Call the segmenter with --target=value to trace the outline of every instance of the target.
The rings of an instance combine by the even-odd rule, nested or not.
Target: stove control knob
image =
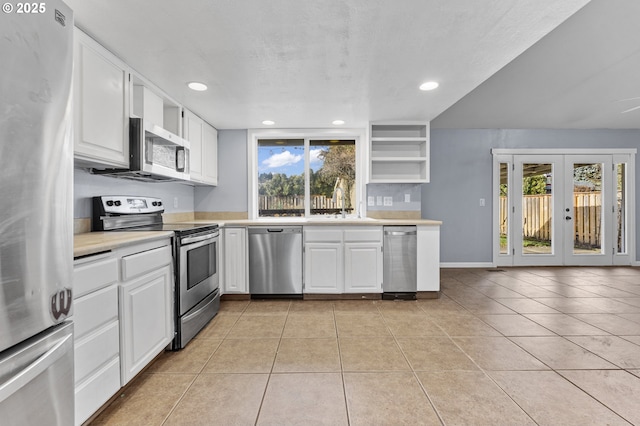
[[[107,202],[106,200],[106,205],[111,207],[112,205],[113,207],[114,203],[112,200],[108,200]]]
[[[158,201],[157,204],[158,206],[162,206],[162,201]]]
[[[115,206],[119,206],[121,205],[121,201],[117,200],[114,202]]]
[[[157,204],[158,203],[154,201],[150,204],[152,204],[152,206],[156,206]]]

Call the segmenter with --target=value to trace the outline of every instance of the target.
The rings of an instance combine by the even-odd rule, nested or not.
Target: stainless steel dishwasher
[[[252,297],[297,297],[302,298],[303,271],[302,266],[302,226],[264,227],[249,227],[248,231],[249,243],[249,289]]]
[[[386,226],[382,228],[384,232],[383,249],[383,299],[415,299],[417,290],[417,226]]]

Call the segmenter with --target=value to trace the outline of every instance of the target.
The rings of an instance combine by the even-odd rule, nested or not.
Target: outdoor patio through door
[[[630,264],[629,248],[628,199],[627,182],[631,160],[630,155],[576,154],[524,154],[522,155],[496,155],[494,176],[499,177],[499,185],[494,191],[497,195],[494,205],[497,211],[497,233],[495,254],[498,266],[541,265],[597,265]]]

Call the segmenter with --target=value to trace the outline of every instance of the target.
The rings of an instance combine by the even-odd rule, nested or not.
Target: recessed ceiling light
[[[265,125],[274,125],[275,123],[274,121],[270,120],[266,120],[262,121],[262,124]]]
[[[334,125],[342,125],[346,123],[342,120],[335,120],[331,123]]]
[[[420,85],[419,89],[423,91],[428,91],[436,89],[439,85],[440,84],[434,81],[429,81],[431,82],[426,82]]]
[[[190,82],[187,84],[189,88],[195,91],[206,91],[208,87],[207,86],[206,84],[198,82]]]

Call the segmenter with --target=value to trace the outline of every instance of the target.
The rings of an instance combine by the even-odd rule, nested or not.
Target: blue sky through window
[[[282,173],[288,176],[302,174],[304,170],[304,146],[281,146],[276,144],[267,146],[262,145],[258,146],[258,173]],[[323,161],[318,158],[318,155],[322,149],[326,149],[326,147],[320,146],[313,146],[310,150],[310,166],[312,170],[317,171],[322,167]]]

